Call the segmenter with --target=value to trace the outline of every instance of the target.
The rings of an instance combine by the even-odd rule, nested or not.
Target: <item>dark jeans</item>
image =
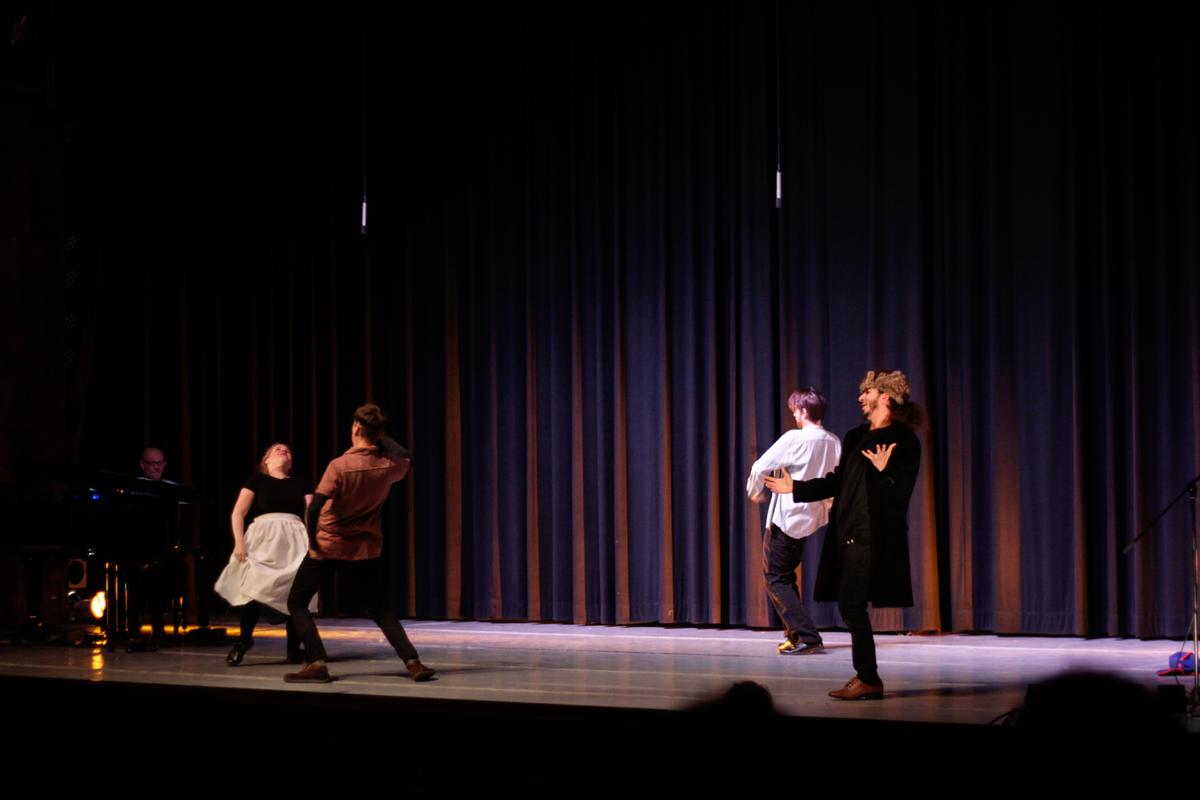
[[[252,645],[254,630],[264,610],[268,610],[268,620],[277,622],[279,617],[286,621],[287,652],[291,654],[299,651],[300,642],[292,618],[288,617],[269,607],[265,607],[256,601],[252,601],[238,608],[240,627],[240,643],[245,646]]]
[[[796,583],[795,570],[801,561],[803,550],[803,540],[792,539],[773,524],[763,537],[763,571],[769,596],[785,627],[785,633],[792,642],[801,641],[808,644],[819,644],[823,641],[810,616],[804,608]]]
[[[308,604],[318,591],[323,580],[329,573],[336,571],[341,581],[359,585],[369,606],[367,614],[380,628],[400,658],[407,662],[418,658],[418,653],[408,638],[395,613],[387,607],[379,559],[348,561],[329,559],[314,559],[307,554],[298,571],[288,597],[288,607],[296,630],[306,646],[305,660],[309,663],[328,660],[314,620],[308,609]]]
[[[871,623],[867,609],[871,559],[870,545],[856,544],[839,544],[839,611],[851,635],[852,645],[852,660],[857,676],[862,682],[877,685],[882,683],[877,671],[876,654]]]

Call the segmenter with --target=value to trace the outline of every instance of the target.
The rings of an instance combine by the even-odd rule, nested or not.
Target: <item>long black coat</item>
[[[920,441],[908,425],[895,423],[877,433],[881,444],[897,443],[885,470],[881,472],[868,462],[865,470],[871,532],[871,572],[869,580],[868,599],[876,607],[906,607],[914,605],[909,560],[907,512],[920,464]],[[824,477],[794,484],[793,496],[796,501],[809,502],[833,497],[834,501],[820,560],[814,595],[817,601],[837,601],[840,572],[838,536],[839,503],[838,496],[844,469],[851,459],[863,459],[861,442],[869,427],[865,424],[845,434],[841,463],[834,472]]]

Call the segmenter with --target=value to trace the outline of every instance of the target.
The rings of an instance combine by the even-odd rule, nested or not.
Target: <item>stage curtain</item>
[[[386,550],[397,608],[415,616],[612,623],[777,624],[763,590],[759,549],[763,510],[742,493],[749,465],[791,422],[783,403],[791,388],[815,384],[831,398],[827,427],[839,435],[859,424],[858,381],[868,368],[902,368],[930,417],[909,518],[915,607],[873,612],[881,629],[1146,636],[1182,634],[1191,611],[1187,507],[1180,503],[1130,556],[1119,549],[1200,471],[1200,321],[1198,317],[1197,12],[1186,2],[1008,3],[981,9],[956,3],[462,3],[336,8],[298,18],[259,8],[234,18],[121,22],[80,10],[60,68],[64,112],[70,119],[68,197],[89,304],[80,331],[69,437],[78,463],[133,470],[144,443],[165,449],[169,472],[229,506],[262,450],[275,439],[292,443],[300,472],[314,479],[348,445],[351,411],[368,398],[383,405],[416,463],[386,509]],[[822,536],[808,543],[800,581],[809,599]],[[810,603],[820,625],[839,623],[833,605]],[[783,206],[774,206],[776,158],[783,158]],[[223,556],[229,532],[212,530],[206,542]],[[368,233],[359,230],[363,191],[369,198]]]

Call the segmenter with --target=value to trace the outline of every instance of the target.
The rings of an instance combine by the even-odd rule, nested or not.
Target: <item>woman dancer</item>
[[[310,483],[292,475],[292,454],[287,444],[275,443],[266,450],[255,473],[241,489],[231,515],[234,549],[229,562],[216,582],[215,589],[231,606],[238,607],[240,620],[240,640],[227,656],[227,665],[238,666],[253,643],[253,631],[261,615],[274,624],[286,620],[287,658],[290,663],[302,663],[301,642],[287,613],[286,601],[299,565],[308,550],[308,539],[302,517],[312,497]],[[248,529],[244,525],[249,514],[254,519]]]

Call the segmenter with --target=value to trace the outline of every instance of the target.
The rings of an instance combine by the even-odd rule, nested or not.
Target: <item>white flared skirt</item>
[[[232,606],[241,606],[253,600],[287,615],[287,599],[299,566],[308,551],[308,539],[305,525],[296,515],[285,513],[270,513],[258,516],[244,533],[248,558],[242,563],[233,554],[216,582],[214,590]],[[314,596],[309,609],[315,612],[318,599]]]

